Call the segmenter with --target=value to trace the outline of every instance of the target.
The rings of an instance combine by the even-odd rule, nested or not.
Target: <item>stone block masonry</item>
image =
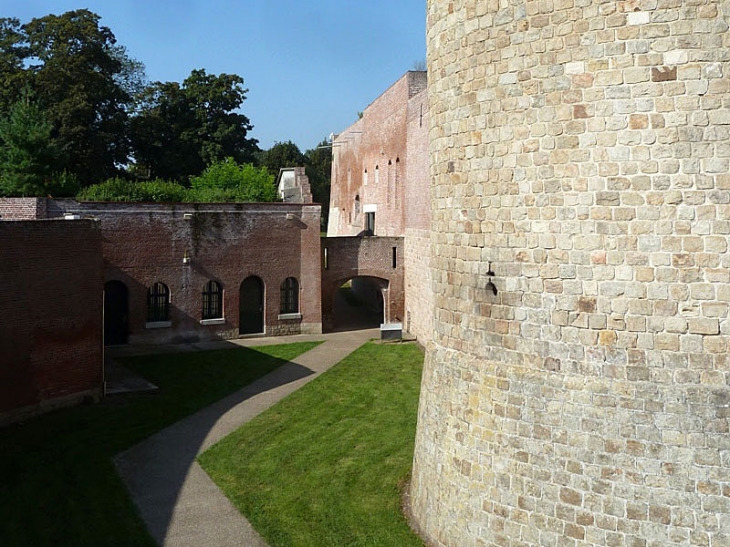
[[[730,391],[728,387],[730,187],[730,2],[725,0],[533,1],[429,0],[427,25],[432,196],[432,284],[435,301],[434,342],[426,357],[411,494],[415,521],[425,537],[440,546],[730,546]]]

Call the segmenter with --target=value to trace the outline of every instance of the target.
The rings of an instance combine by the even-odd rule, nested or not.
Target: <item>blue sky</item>
[[[86,7],[101,16],[101,23],[111,28],[119,43],[127,47],[130,56],[144,62],[150,81],[182,81],[192,69],[203,68],[210,73],[234,73],[243,77],[249,92],[242,108],[255,127],[251,135],[259,140],[261,148],[268,148],[276,141],[292,140],[303,150],[311,148],[332,132],[340,132],[357,119],[357,112],[361,111],[417,62],[425,60],[425,0],[87,0],[82,4],[64,0],[0,0],[0,17],[18,17],[22,24],[35,17]]]

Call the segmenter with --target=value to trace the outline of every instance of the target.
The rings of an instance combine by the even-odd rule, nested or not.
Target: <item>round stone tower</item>
[[[432,192],[432,241],[435,330],[424,372],[411,494],[413,518],[423,535],[438,546],[730,546],[730,315],[730,173],[730,0],[429,0],[427,24]]]

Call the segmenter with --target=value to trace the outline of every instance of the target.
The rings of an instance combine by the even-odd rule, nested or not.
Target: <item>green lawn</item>
[[[159,393],[113,396],[96,405],[88,405],[60,411],[0,430],[0,543],[1,547],[90,546],[155,546],[110,461],[113,456],[159,430],[239,389],[314,346],[317,342],[132,358],[124,363],[160,387]]]
[[[198,458],[205,469],[272,547],[421,546],[422,542],[411,532],[400,510],[400,487],[409,475],[412,461],[423,354],[415,344],[382,345],[369,343],[327,372],[230,435]]]

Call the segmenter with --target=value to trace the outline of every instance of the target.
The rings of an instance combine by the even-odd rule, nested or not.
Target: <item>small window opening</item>
[[[375,212],[369,212],[365,214],[365,229],[366,235],[370,236],[374,235],[375,227]]]
[[[169,290],[167,286],[160,282],[156,282],[148,290],[147,322],[155,322],[168,321],[169,317]]]
[[[326,247],[324,247],[323,251],[323,255],[324,269],[328,269],[329,268],[328,259],[328,248]]]
[[[281,285],[280,310],[282,314],[293,313],[298,313],[299,309],[298,305],[299,303],[299,287],[297,279],[292,277],[287,277]]]
[[[203,296],[202,319],[218,319],[223,317],[223,302],[222,298],[223,292],[222,285],[215,281],[210,281],[204,286]]]
[[[397,266],[397,247],[392,247],[392,267],[394,270]]]

